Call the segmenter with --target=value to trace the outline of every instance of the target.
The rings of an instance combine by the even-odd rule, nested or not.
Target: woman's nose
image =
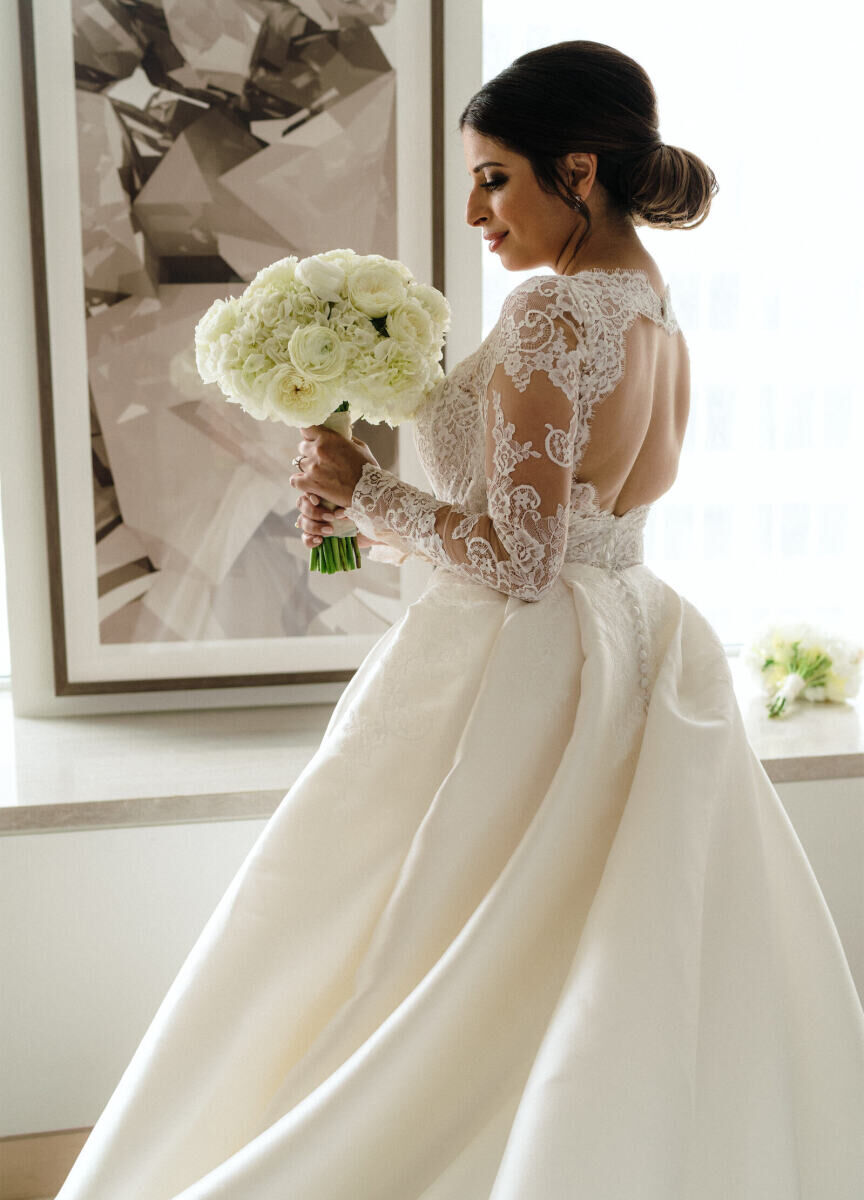
[[[488,219],[483,198],[472,193],[469,197],[466,207],[466,221],[470,226],[474,226],[479,222]]]

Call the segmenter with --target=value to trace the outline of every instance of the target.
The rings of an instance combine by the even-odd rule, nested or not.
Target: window
[[[527,50],[576,37],[610,44],[641,63],[656,87],[662,140],[695,152],[715,171],[720,188],[706,222],[694,230],[637,230],[670,285],[672,305],[689,345],[692,377],[691,414],[677,481],[652,509],[646,530],[646,563],[699,608],[729,647],[746,643],[768,621],[799,619],[823,624],[839,634],[862,637],[861,531],[864,526],[864,490],[860,481],[864,402],[857,350],[864,311],[863,258],[854,222],[864,171],[858,154],[857,43],[847,8],[831,0],[814,21],[792,22],[781,5],[756,6],[733,0],[720,21],[696,24],[691,6],[672,2],[662,13],[631,0],[589,11],[549,0],[533,0],[529,21],[523,2],[484,0],[483,78],[487,80]],[[504,295],[532,272],[508,272],[488,250],[484,256],[484,337],[496,321]]]

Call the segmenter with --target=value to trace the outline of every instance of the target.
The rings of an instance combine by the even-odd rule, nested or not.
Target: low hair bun
[[[694,153],[677,146],[660,143],[643,159],[634,163],[626,192],[628,202],[626,206],[633,216],[634,224],[674,228],[694,228],[703,222],[708,215],[713,197],[719,190],[716,177],[710,167]]]
[[[636,61],[611,46],[585,39],[546,46],[523,54],[481,88],[466,105],[458,120],[460,130],[467,126],[529,160],[540,187],[573,207],[574,191],[561,166],[569,153],[596,153],[597,161],[596,180],[606,191],[612,207],[632,218],[634,224],[670,228],[692,228],[704,221],[718,187],[714,173],[696,154],[660,140],[656,95],[648,75]]]

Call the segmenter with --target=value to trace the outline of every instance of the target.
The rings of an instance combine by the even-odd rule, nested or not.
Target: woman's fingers
[[[329,520],[334,517],[344,515],[344,506],[338,506],[332,510],[323,505],[318,497],[311,494],[301,493],[298,503],[301,513],[313,519]]]
[[[298,503],[300,515],[294,525],[302,530],[302,540],[307,547],[319,544],[324,536],[334,533],[333,519],[345,513],[342,505],[331,511],[319,502],[320,498],[313,493],[301,493]]]

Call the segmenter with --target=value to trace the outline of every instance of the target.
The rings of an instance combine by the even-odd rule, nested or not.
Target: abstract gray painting
[[[100,641],[104,644],[381,633],[399,609],[397,568],[364,558],[362,570],[330,576],[308,572],[309,554],[295,526],[297,494],[287,483],[300,432],[275,422],[258,422],[199,381],[194,360],[193,327],[214,298],[238,293],[262,266],[291,253],[301,257],[341,246],[396,258],[395,72],[372,31],[392,18],[396,0],[73,0],[81,220],[88,349]],[[358,421],[356,430],[383,465],[396,470],[396,431]]]

